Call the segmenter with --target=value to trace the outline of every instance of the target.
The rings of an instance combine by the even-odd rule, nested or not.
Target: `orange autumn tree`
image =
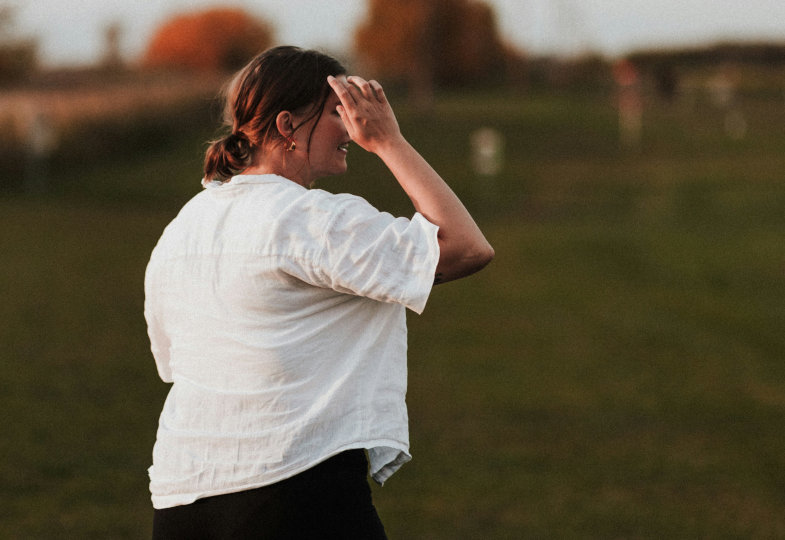
[[[486,3],[470,0],[369,0],[368,20],[355,33],[355,49],[358,56],[375,76],[406,81],[414,91],[425,85],[452,86],[499,81],[503,79],[506,51],[499,34],[493,10]]]
[[[251,16],[241,9],[231,8],[212,8],[204,11],[176,16],[165,23],[156,31],[143,58],[143,66],[150,68],[171,68],[205,72],[210,71],[230,71],[238,69],[254,56],[271,45],[273,40],[273,29],[266,21]]]

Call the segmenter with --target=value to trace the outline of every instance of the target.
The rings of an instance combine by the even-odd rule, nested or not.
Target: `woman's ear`
[[[276,127],[280,135],[285,138],[290,137],[293,133],[292,114],[288,111],[281,111],[276,117]]]

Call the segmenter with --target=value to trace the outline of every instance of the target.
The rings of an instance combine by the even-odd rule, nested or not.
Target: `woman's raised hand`
[[[400,141],[402,137],[396,118],[380,84],[375,80],[367,81],[358,76],[338,77],[329,76],[328,81],[342,104],[337,106],[337,110],[352,140],[364,149],[377,154],[386,146]]]
[[[437,236],[440,252],[435,274],[435,283],[453,280],[476,272],[490,262],[494,255],[493,249],[487,241],[469,213],[455,194],[438,174],[412,146],[402,136],[396,119],[380,85],[374,81],[366,81],[359,77],[352,76],[345,78],[328,77],[328,81],[341,102],[337,109],[350,137],[363,148],[379,156],[411,200],[416,210],[432,223],[439,227]]]

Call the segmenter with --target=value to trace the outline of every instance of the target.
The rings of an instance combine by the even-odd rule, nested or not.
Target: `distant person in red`
[[[613,72],[618,91],[618,102],[620,137],[621,142],[624,147],[631,148],[636,150],[640,148],[642,127],[642,118],[643,108],[638,70],[633,63],[628,60],[624,59],[614,63]]]
[[[406,403],[406,308],[421,314],[434,284],[464,277],[483,268],[495,253],[465,208],[449,187],[404,138],[380,84],[349,75],[336,60],[316,52],[281,46],[262,53],[237,74],[227,90],[225,119],[229,132],[207,149],[203,191],[190,200],[166,228],[151,255],[145,278],[145,317],[158,372],[164,381],[173,383],[162,411],[149,475],[154,514],[153,538],[377,539],[386,536],[373,504],[367,474],[381,484],[410,459]],[[417,210],[410,219],[381,212],[360,197],[307,188],[317,179],[346,172],[349,141],[381,157]]]

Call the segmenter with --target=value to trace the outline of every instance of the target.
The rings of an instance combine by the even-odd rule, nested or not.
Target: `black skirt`
[[[386,538],[385,532],[372,501],[371,491],[367,480],[368,464],[364,450],[358,449],[341,453],[289,479],[256,489],[199,499],[192,504],[155,510],[153,524],[153,540],[186,539],[190,540],[209,539],[256,539],[287,540],[330,539],[374,540]]]

